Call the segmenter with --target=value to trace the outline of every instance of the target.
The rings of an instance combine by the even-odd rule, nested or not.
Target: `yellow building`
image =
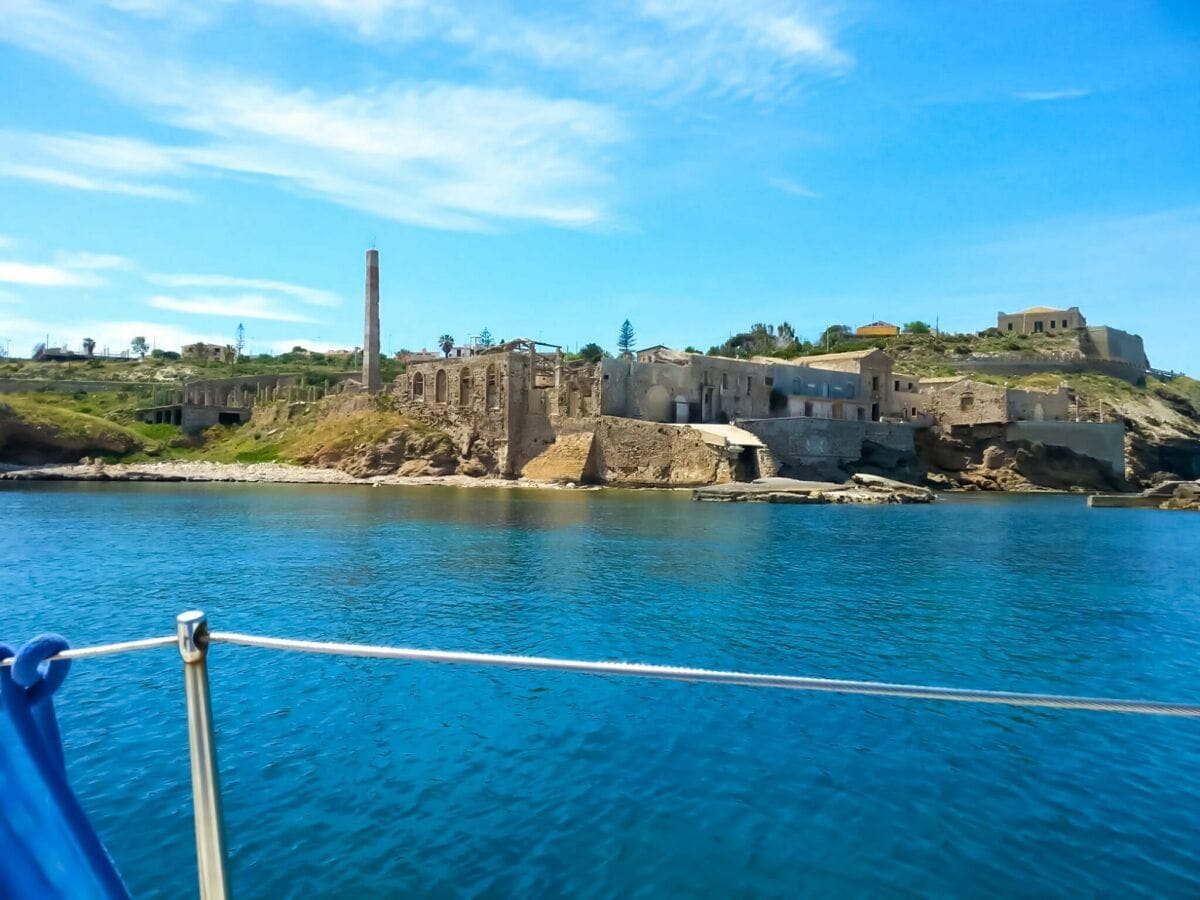
[[[901,333],[899,326],[881,321],[877,321],[857,328],[855,334],[859,337],[886,337],[897,336]]]

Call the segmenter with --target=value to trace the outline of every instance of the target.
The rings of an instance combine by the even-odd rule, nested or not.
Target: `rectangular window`
[[[774,377],[765,377],[765,385],[768,387],[772,387],[774,383]]]
[[[894,390],[899,392],[900,388],[900,382],[901,381],[897,380],[894,383]]]
[[[1010,322],[1007,325],[1007,330],[1012,332],[1013,328],[1013,324],[1014,323]]]
[[[747,376],[746,381],[746,389],[748,393],[751,389],[752,385],[752,378],[749,376]]]
[[[908,382],[910,383],[907,383],[907,389],[910,393],[913,390],[914,386],[912,382]]]
[[[872,376],[872,390],[878,391],[880,386],[880,377],[876,375],[877,376]]]
[[[1050,328],[1055,328],[1057,323],[1056,320],[1050,320]]]
[[[1034,321],[1034,333],[1044,333],[1044,323],[1041,321]]]
[[[721,378],[721,387],[723,390],[728,388],[728,373],[722,373]]]
[[[1062,327],[1067,329],[1068,325],[1068,321],[1066,320],[1062,320]]]

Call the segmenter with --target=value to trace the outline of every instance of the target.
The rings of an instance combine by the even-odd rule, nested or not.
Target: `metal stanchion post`
[[[178,645],[184,668],[199,883],[201,900],[224,900],[229,896],[219,777],[213,731],[207,666],[208,634],[206,615],[201,611],[190,611],[178,615],[176,620]]]

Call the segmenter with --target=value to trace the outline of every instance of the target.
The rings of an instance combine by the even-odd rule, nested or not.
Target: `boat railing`
[[[176,635],[65,650],[51,659],[77,659],[177,646],[183,661],[199,885],[201,900],[225,900],[229,895],[226,846],[207,668],[208,648],[217,643],[274,650],[409,661],[541,670],[816,692],[1068,710],[1083,710],[1146,715],[1200,718],[1200,704],[1052,694],[1028,693],[756,673],[610,661],[599,661],[300,640],[210,630],[205,612],[191,610],[176,617]]]

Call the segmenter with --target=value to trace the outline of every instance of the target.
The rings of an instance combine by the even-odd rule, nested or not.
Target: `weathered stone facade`
[[[597,368],[587,363],[566,363],[559,348],[521,339],[471,357],[414,363],[389,387],[399,410],[450,432],[463,456],[494,460],[494,471],[503,475],[518,475],[524,465],[553,443],[557,432],[570,421],[595,417],[600,411]],[[554,352],[541,352],[538,347],[550,347]]]

